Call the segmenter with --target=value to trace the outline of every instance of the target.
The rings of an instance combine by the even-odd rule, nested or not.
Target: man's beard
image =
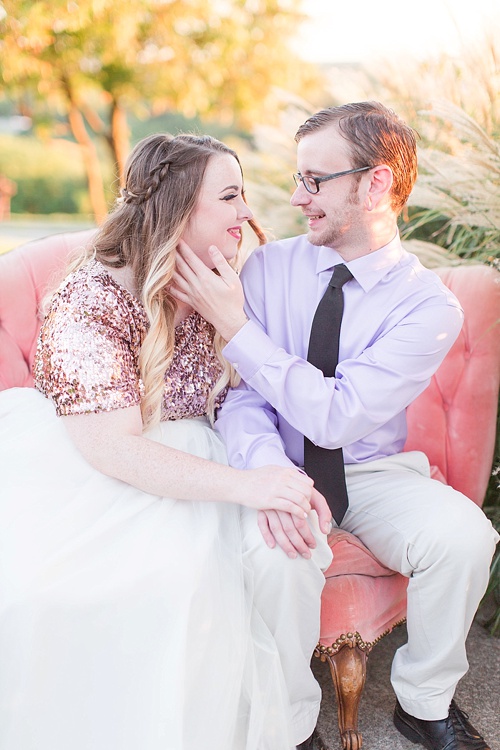
[[[328,225],[320,232],[316,233],[310,229],[307,236],[310,243],[316,246],[322,246],[334,248],[340,243],[345,234],[351,229],[353,222],[357,220],[357,212],[352,209],[359,206],[360,202],[357,194],[358,184],[355,184],[345,200],[343,205],[340,210],[341,220]]]

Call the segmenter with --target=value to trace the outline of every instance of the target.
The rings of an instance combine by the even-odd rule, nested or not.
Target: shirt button
[[[239,366],[239,363],[237,362],[233,362],[232,365],[236,370]]]

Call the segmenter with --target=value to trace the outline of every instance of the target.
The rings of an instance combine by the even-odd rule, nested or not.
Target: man
[[[244,314],[239,281],[215,247],[210,250],[218,275],[212,273],[185,247],[174,282],[184,290],[178,297],[196,308],[229,342],[222,353],[242,377],[241,385],[230,391],[215,423],[227,445],[230,464],[241,469],[273,464],[292,466],[309,474],[315,483],[311,504],[319,520],[297,521],[285,512],[241,512],[246,561],[252,574],[256,609],[274,636],[290,703],[293,738],[301,750],[317,748],[313,731],[319,710],[320,691],[308,666],[319,631],[319,601],[329,557],[325,536],[331,518],[326,497],[338,524],[358,536],[383,564],[408,576],[408,643],[398,650],[393,662],[392,682],[397,698],[393,721],[401,734],[431,750],[490,750],[453,700],[456,684],[468,668],[464,642],[488,579],[489,566],[498,536],[478,506],[451,488],[430,479],[428,459],[419,452],[402,453],[406,438],[406,407],[424,390],[460,331],[463,315],[457,300],[432,272],[401,247],[396,222],[417,177],[416,134],[390,110],[375,102],[363,102],[322,110],[308,119],[297,131],[299,172],[294,176],[297,188],[290,201],[308,218],[308,234],[259,247],[248,260],[241,275],[246,299]]]
[[[415,132],[392,112],[377,102],[363,102],[322,110],[308,119],[297,131],[298,171],[291,203],[301,209],[308,222],[308,234],[258,247],[241,273],[249,321],[232,329],[224,354],[242,377],[241,385],[229,392],[216,424],[227,445],[230,464],[243,469],[270,464],[304,466],[304,443],[343,453],[349,507],[336,515],[342,527],[358,536],[383,564],[408,576],[408,642],[395,653],[391,679],[397,697],[393,723],[405,737],[431,750],[488,750],[488,746],[452,699],[458,681],[468,669],[464,642],[488,579],[489,566],[498,536],[480,509],[460,493],[430,478],[427,458],[419,452],[403,453],[406,436],[406,407],[424,390],[460,331],[463,314],[457,301],[436,276],[402,248],[396,222],[417,177]],[[335,375],[327,375],[307,358],[314,313],[329,284],[334,267],[342,264],[350,271],[342,289],[344,310]],[[280,546],[289,556],[308,557],[315,544],[308,526],[295,523],[286,513],[260,513],[259,527],[270,548]],[[300,748],[313,748],[314,739],[297,735]],[[329,489],[319,482],[310,471],[316,485],[328,498]]]

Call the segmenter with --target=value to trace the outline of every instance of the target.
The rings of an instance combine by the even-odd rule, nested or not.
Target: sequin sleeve
[[[53,400],[59,415],[66,415],[113,410],[139,404],[141,396],[141,385],[138,368],[138,354],[145,329],[145,315],[137,300],[115,284],[100,264],[95,263],[72,274],[55,294],[40,333],[34,368],[35,386]]]

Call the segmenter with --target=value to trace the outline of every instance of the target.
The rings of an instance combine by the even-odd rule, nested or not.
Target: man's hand
[[[298,554],[308,559],[312,556],[310,551],[316,547],[314,536],[306,519],[302,519],[282,511],[270,510],[260,510],[258,516],[258,526],[267,545],[272,549],[278,544],[290,558],[296,558]],[[317,490],[313,488],[310,501],[311,509],[316,511],[321,531],[326,534],[330,533],[332,526],[332,515],[325,498]]]

